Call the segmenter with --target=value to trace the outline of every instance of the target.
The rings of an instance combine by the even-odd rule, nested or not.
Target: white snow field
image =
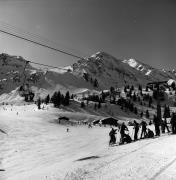
[[[159,138],[142,140],[133,143],[120,146],[109,147],[108,144],[110,127],[97,127],[89,128],[85,125],[69,126],[69,132],[66,131],[67,126],[54,123],[54,121],[62,110],[56,109],[50,107],[44,110],[37,110],[36,105],[14,106],[0,106],[0,129],[8,133],[7,135],[0,132],[0,180],[85,180],[155,180],[167,180],[176,179],[176,136],[172,135],[163,135]]]

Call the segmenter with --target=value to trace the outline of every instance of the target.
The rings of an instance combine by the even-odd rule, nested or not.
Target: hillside
[[[69,90],[72,94],[78,93],[82,91],[88,90],[97,91],[108,89],[112,86],[115,87],[122,87],[126,85],[132,85],[137,86],[140,84],[144,86],[149,82],[169,80],[170,83],[175,81],[176,79],[175,71],[171,71],[161,70],[157,69],[133,59],[125,60],[120,60],[104,52],[98,52],[89,58],[80,60],[72,65],[67,67],[56,68],[48,69],[44,69],[44,67],[34,67],[32,63],[28,63],[24,71],[25,66],[27,61],[21,57],[15,56],[11,56],[7,54],[0,54],[0,94],[9,93],[24,84],[29,86],[33,91],[34,93],[42,96],[46,96],[47,94],[51,94],[55,91],[59,90],[63,93]]]
[[[26,65],[26,60],[21,57],[6,55],[8,54],[1,54],[0,57],[0,94],[6,93],[10,93],[13,90],[23,85],[23,83],[28,84],[30,88],[31,88],[37,93],[43,94],[51,93],[56,90],[60,89],[60,91],[65,92],[68,90],[73,91],[73,92],[77,89],[82,88],[93,89],[92,85],[86,82],[83,77],[77,76],[75,75],[66,68],[56,69],[41,69],[34,67],[29,63],[27,65],[25,70],[24,72],[25,63]]]
[[[173,72],[162,70],[157,69],[133,59],[125,60],[121,60],[114,57],[104,52],[98,52],[89,58],[85,60],[79,60],[77,63],[73,64],[73,69],[77,74],[82,75],[87,73],[90,81],[91,77],[93,77],[97,79],[99,84],[100,89],[106,89],[111,86],[118,87],[124,86],[125,84],[136,85],[146,85],[146,83],[156,81],[162,81],[172,79],[176,79],[176,76],[173,70]]]

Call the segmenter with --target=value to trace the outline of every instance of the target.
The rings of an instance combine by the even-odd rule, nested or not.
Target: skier
[[[66,131],[69,132],[69,128],[68,127]]]
[[[172,131],[173,134],[176,134],[176,113],[172,113],[171,121]]]
[[[141,140],[144,133],[144,139],[146,137],[147,131],[146,133],[147,127],[147,123],[144,121],[143,122],[142,120],[141,125],[142,126],[141,137],[140,136]]]
[[[168,133],[170,132],[169,128],[167,124],[167,120],[165,116],[164,120],[162,120],[162,133],[165,133],[165,129],[167,129]]]
[[[135,131],[134,136],[134,140],[135,142],[138,138],[139,125],[134,119],[134,129]]]
[[[154,134],[153,131],[148,128],[147,131],[148,129],[147,138],[154,138]]]
[[[155,132],[156,136],[160,136],[160,127],[159,129],[160,124],[159,119],[155,114],[153,120],[155,128]]]
[[[124,122],[123,122],[121,126],[120,131],[121,136],[120,143],[123,144],[124,143],[125,131],[125,130],[129,131],[127,127]]]
[[[116,131],[117,129],[112,128],[110,132],[109,133],[110,138],[109,145],[109,146],[115,144],[116,142],[116,136],[115,138]]]

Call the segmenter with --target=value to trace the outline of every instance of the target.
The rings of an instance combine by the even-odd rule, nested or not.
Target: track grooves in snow
[[[154,180],[167,169],[173,164],[174,164],[175,161],[176,163],[176,156],[171,162],[167,164],[163,167],[151,178],[148,180]]]
[[[144,145],[139,148],[137,148],[129,152],[128,152],[123,155],[108,162],[105,163],[107,164],[101,165],[101,166],[94,169],[96,171],[107,166],[112,163],[119,160],[123,159],[123,158],[131,155],[131,154],[141,150],[150,145],[158,142],[157,139],[159,138],[155,138],[154,140],[153,138],[154,142],[150,142]],[[164,137],[164,139],[170,137],[168,136],[161,136],[163,137],[159,137],[163,139]],[[131,144],[125,144],[127,146]],[[148,140],[151,141],[151,139]],[[124,146],[123,144],[122,146]]]

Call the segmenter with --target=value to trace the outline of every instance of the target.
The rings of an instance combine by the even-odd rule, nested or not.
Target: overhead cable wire
[[[49,43],[52,47],[53,45],[57,47],[60,46],[65,46],[61,44],[59,44],[49,39],[38,34],[35,34],[27,31],[23,29],[10,24],[1,20],[0,21],[0,25],[6,32],[8,28],[8,32],[10,31],[14,32],[18,34],[20,34],[24,36],[28,36],[31,40],[31,37],[36,39],[37,38],[41,43],[41,40],[44,44],[48,44]],[[76,52],[77,50],[71,48],[65,47],[65,49],[70,49],[69,51],[74,51]],[[78,52],[78,54],[83,54],[80,52]]]
[[[27,41],[40,46],[53,50],[64,54],[70,56],[81,59],[85,59],[82,57],[74,54],[60,49],[54,48],[48,45],[44,44],[41,43],[27,38],[25,37],[20,36],[13,33],[9,32],[5,30],[0,29],[0,32],[4,33],[17,38]]]
[[[2,27],[6,30],[0,29],[0,32],[13,36],[17,38],[19,38],[35,44],[42,46],[46,48],[48,48],[52,50],[57,51],[64,54],[81,59],[86,59],[80,56],[75,55],[69,52],[55,48],[52,47],[48,45],[32,40],[26,37],[21,36],[17,35],[18,34],[19,34],[19,33],[24,35],[25,36],[33,36],[33,38],[38,38],[42,40],[43,42],[43,40],[49,42],[54,43],[54,42],[50,40],[39,35],[37,35],[30,33],[26,31],[26,33],[23,29],[19,28],[18,28],[7,23],[0,20],[1,25],[3,24],[4,27]],[[41,63],[34,62],[32,61],[26,60],[25,59],[26,63],[30,63],[43,66],[47,67],[60,69],[65,70],[65,68],[49,65]],[[18,33],[16,34],[8,31],[17,31],[14,33]]]

